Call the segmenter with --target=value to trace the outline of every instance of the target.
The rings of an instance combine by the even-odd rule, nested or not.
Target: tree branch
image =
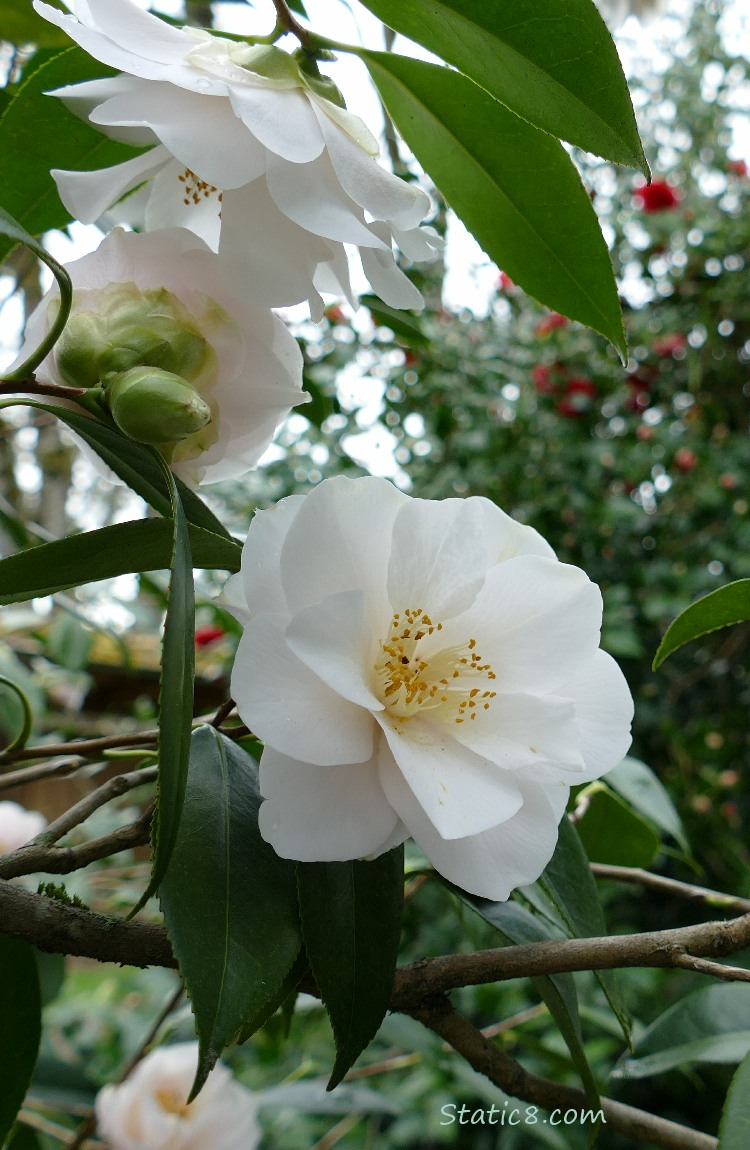
[[[310,33],[298,22],[289,8],[285,0],[273,0],[279,24],[298,38],[303,47],[307,48],[310,44]]]
[[[528,1072],[505,1052],[494,1044],[453,1008],[446,998],[439,996],[410,1011],[410,1015],[442,1038],[476,1070],[513,1097],[540,1106],[548,1111],[575,1109],[582,1114],[591,1113],[593,1107],[582,1091],[562,1085]],[[669,1150],[716,1150],[717,1142],[714,1138],[603,1096],[600,1103],[608,1127],[633,1139],[640,1145],[644,1142]]]
[[[638,868],[592,863],[591,868],[593,874],[598,878],[608,879],[642,886],[649,889],[695,902],[702,903],[714,908],[741,913],[750,912],[750,899],[724,894],[711,889],[679,881]]]

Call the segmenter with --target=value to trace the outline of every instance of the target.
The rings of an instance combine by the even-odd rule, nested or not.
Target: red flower
[[[657,356],[664,357],[668,357],[673,356],[678,351],[684,350],[687,345],[687,340],[684,334],[677,332],[664,334],[665,335],[654,340],[652,344],[652,350]]]
[[[676,451],[674,458],[674,465],[681,471],[686,473],[692,471],[697,465],[698,461],[696,455],[691,449],[682,447]]]
[[[679,205],[681,198],[679,192],[664,180],[655,180],[649,185],[645,185],[636,189],[635,196],[644,212],[651,214],[657,213],[672,209]]]
[[[497,283],[498,290],[505,291],[509,291],[515,287],[514,281],[503,271],[500,271]]]
[[[551,377],[551,373],[550,368],[544,365],[538,364],[531,369],[531,376],[535,389],[541,394],[552,394],[556,392],[557,388]]]
[[[748,168],[747,163],[743,160],[728,160],[726,167],[727,172],[741,178],[746,178],[748,174]]]
[[[195,646],[200,649],[210,645],[224,637],[225,633],[224,629],[217,625],[213,624],[207,624],[202,626],[197,627],[195,631]]]
[[[553,311],[541,319],[537,324],[535,328],[535,334],[540,337],[545,337],[555,330],[567,326],[569,321],[565,316]]]
[[[347,323],[348,321],[342,309],[337,304],[329,307],[325,310],[324,314],[329,323],[334,324]]]
[[[591,409],[593,399],[597,396],[597,389],[593,381],[585,377],[574,377],[568,383],[565,389],[565,395],[556,405],[558,412],[567,418],[578,418]]]

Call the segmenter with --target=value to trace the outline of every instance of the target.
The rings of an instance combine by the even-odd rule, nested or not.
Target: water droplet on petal
[[[208,90],[213,86],[213,82],[211,80],[203,78],[199,78],[196,82],[197,87],[203,90]]]

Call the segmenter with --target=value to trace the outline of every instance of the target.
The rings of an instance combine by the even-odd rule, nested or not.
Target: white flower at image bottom
[[[260,831],[281,856],[306,862],[374,857],[412,836],[437,871],[465,890],[497,901],[537,878],[552,855],[571,786],[601,776],[620,762],[629,748],[633,704],[625,679],[612,658],[599,649],[602,603],[599,590],[580,569],[560,562],[538,532],[517,523],[485,498],[430,500],[411,498],[383,479],[336,477],[254,516],[243,552],[241,571],[227,582],[225,597],[245,628],[232,673],[232,693],[242,719],[265,744],[260,766]]]
[[[292,56],[277,47],[239,43],[197,28],[175,28],[127,0],[71,0],[72,15],[35,0],[36,12],[59,27],[96,59],[122,73],[53,91],[75,112],[109,135],[133,145],[154,145],[141,155],[109,168],[88,172],[52,171],[65,206],[82,222],[94,222],[117,203],[116,219],[150,231],[176,225],[193,230],[221,252],[250,303],[277,307],[309,300],[314,317],[322,315],[321,291],[352,297],[345,243],[358,248],[369,283],[385,302],[397,308],[422,308],[422,295],[395,264],[392,248],[394,241],[409,260],[431,260],[442,242],[433,229],[418,227],[431,205],[425,192],[382,168],[377,162],[378,144],[363,122],[340,105],[340,94],[328,77],[310,75]]]
[[[228,286],[219,259],[197,236],[185,229],[172,229],[153,234],[135,234],[116,229],[91,253],[67,265],[74,289],[71,317],[63,337],[35,372],[38,380],[60,386],[94,386],[98,372],[128,368],[143,356],[185,376],[210,409],[210,422],[175,445],[168,454],[174,472],[191,485],[241,477],[256,464],[292,407],[310,399],[302,389],[302,354],[294,337],[270,309],[249,306]],[[23,347],[15,363],[19,365],[44,337],[58,308],[59,292],[55,284],[28,319]],[[80,360],[82,375],[77,379],[75,366]],[[75,339],[82,341],[76,355]]]
[[[43,831],[47,825],[47,820],[40,812],[28,810],[14,801],[0,801],[0,854],[10,853],[23,846]]]
[[[196,1099],[188,1106],[187,1101],[196,1072],[198,1060],[198,1042],[191,1042],[159,1047],[148,1054],[122,1084],[105,1086],[97,1096],[95,1106],[98,1131],[113,1150],[255,1150],[261,1139],[256,1117],[257,1108],[253,1094],[234,1080],[230,1071],[221,1062],[216,1065]]]

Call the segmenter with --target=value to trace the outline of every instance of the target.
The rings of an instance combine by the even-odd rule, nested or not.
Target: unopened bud
[[[109,345],[106,333],[106,324],[91,312],[82,312],[71,316],[55,348],[54,357],[59,372],[66,384],[75,387],[95,387],[100,381],[100,358],[107,352]]]
[[[136,367],[114,376],[105,383],[105,396],[114,421],[125,434],[138,442],[155,445],[178,442],[197,432],[211,421],[211,409],[194,388],[176,374],[155,367]]]
[[[305,85],[317,95],[346,110],[345,99],[339,88],[330,77],[320,72],[316,60],[302,52],[298,52],[296,56],[301,76]]]

